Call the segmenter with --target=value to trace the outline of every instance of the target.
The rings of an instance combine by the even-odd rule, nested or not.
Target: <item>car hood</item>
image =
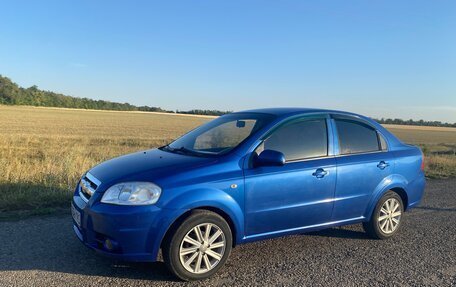
[[[107,184],[111,184],[122,181],[152,181],[156,182],[169,176],[187,170],[210,164],[216,161],[216,158],[198,157],[172,153],[163,151],[159,149],[152,149],[122,156],[103,162],[92,168],[89,172],[92,176],[96,177],[103,185]]]

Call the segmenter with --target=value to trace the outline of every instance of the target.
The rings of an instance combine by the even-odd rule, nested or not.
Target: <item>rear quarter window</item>
[[[383,135],[379,133],[378,134],[378,135],[380,143],[381,149],[382,151],[386,151],[388,148],[387,142],[386,141]]]

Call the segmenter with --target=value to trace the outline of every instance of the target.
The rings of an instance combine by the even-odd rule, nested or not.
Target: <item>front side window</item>
[[[290,161],[313,158],[320,157],[328,155],[328,144],[326,120],[324,119],[309,119],[292,122],[279,128],[270,135],[256,150],[257,154],[259,154],[264,150],[273,150],[281,152],[285,155],[286,161]]]
[[[171,152],[206,156],[223,154],[228,152],[236,147],[275,118],[275,116],[269,114],[253,113],[234,113],[220,117],[205,124],[188,133],[170,144],[161,149]]]
[[[360,122],[350,120],[340,119],[335,119],[339,140],[339,154],[352,154],[359,153],[372,152],[381,150],[377,133],[377,131],[369,126]]]

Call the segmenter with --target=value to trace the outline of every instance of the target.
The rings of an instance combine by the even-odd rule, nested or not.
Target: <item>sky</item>
[[[40,88],[74,96],[161,107],[169,110],[212,109],[237,111],[250,108],[294,106],[326,108],[352,111],[374,117],[434,120],[456,122],[456,1],[198,1],[129,1],[3,0],[0,9],[0,73],[25,87],[36,85]]]

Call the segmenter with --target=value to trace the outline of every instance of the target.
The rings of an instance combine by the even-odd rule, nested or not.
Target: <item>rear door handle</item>
[[[317,178],[322,178],[330,172],[326,171],[322,168],[318,168],[314,173],[311,174]]]
[[[388,163],[384,161],[380,161],[377,166],[379,168],[383,170],[384,169],[389,166],[389,163]]]

